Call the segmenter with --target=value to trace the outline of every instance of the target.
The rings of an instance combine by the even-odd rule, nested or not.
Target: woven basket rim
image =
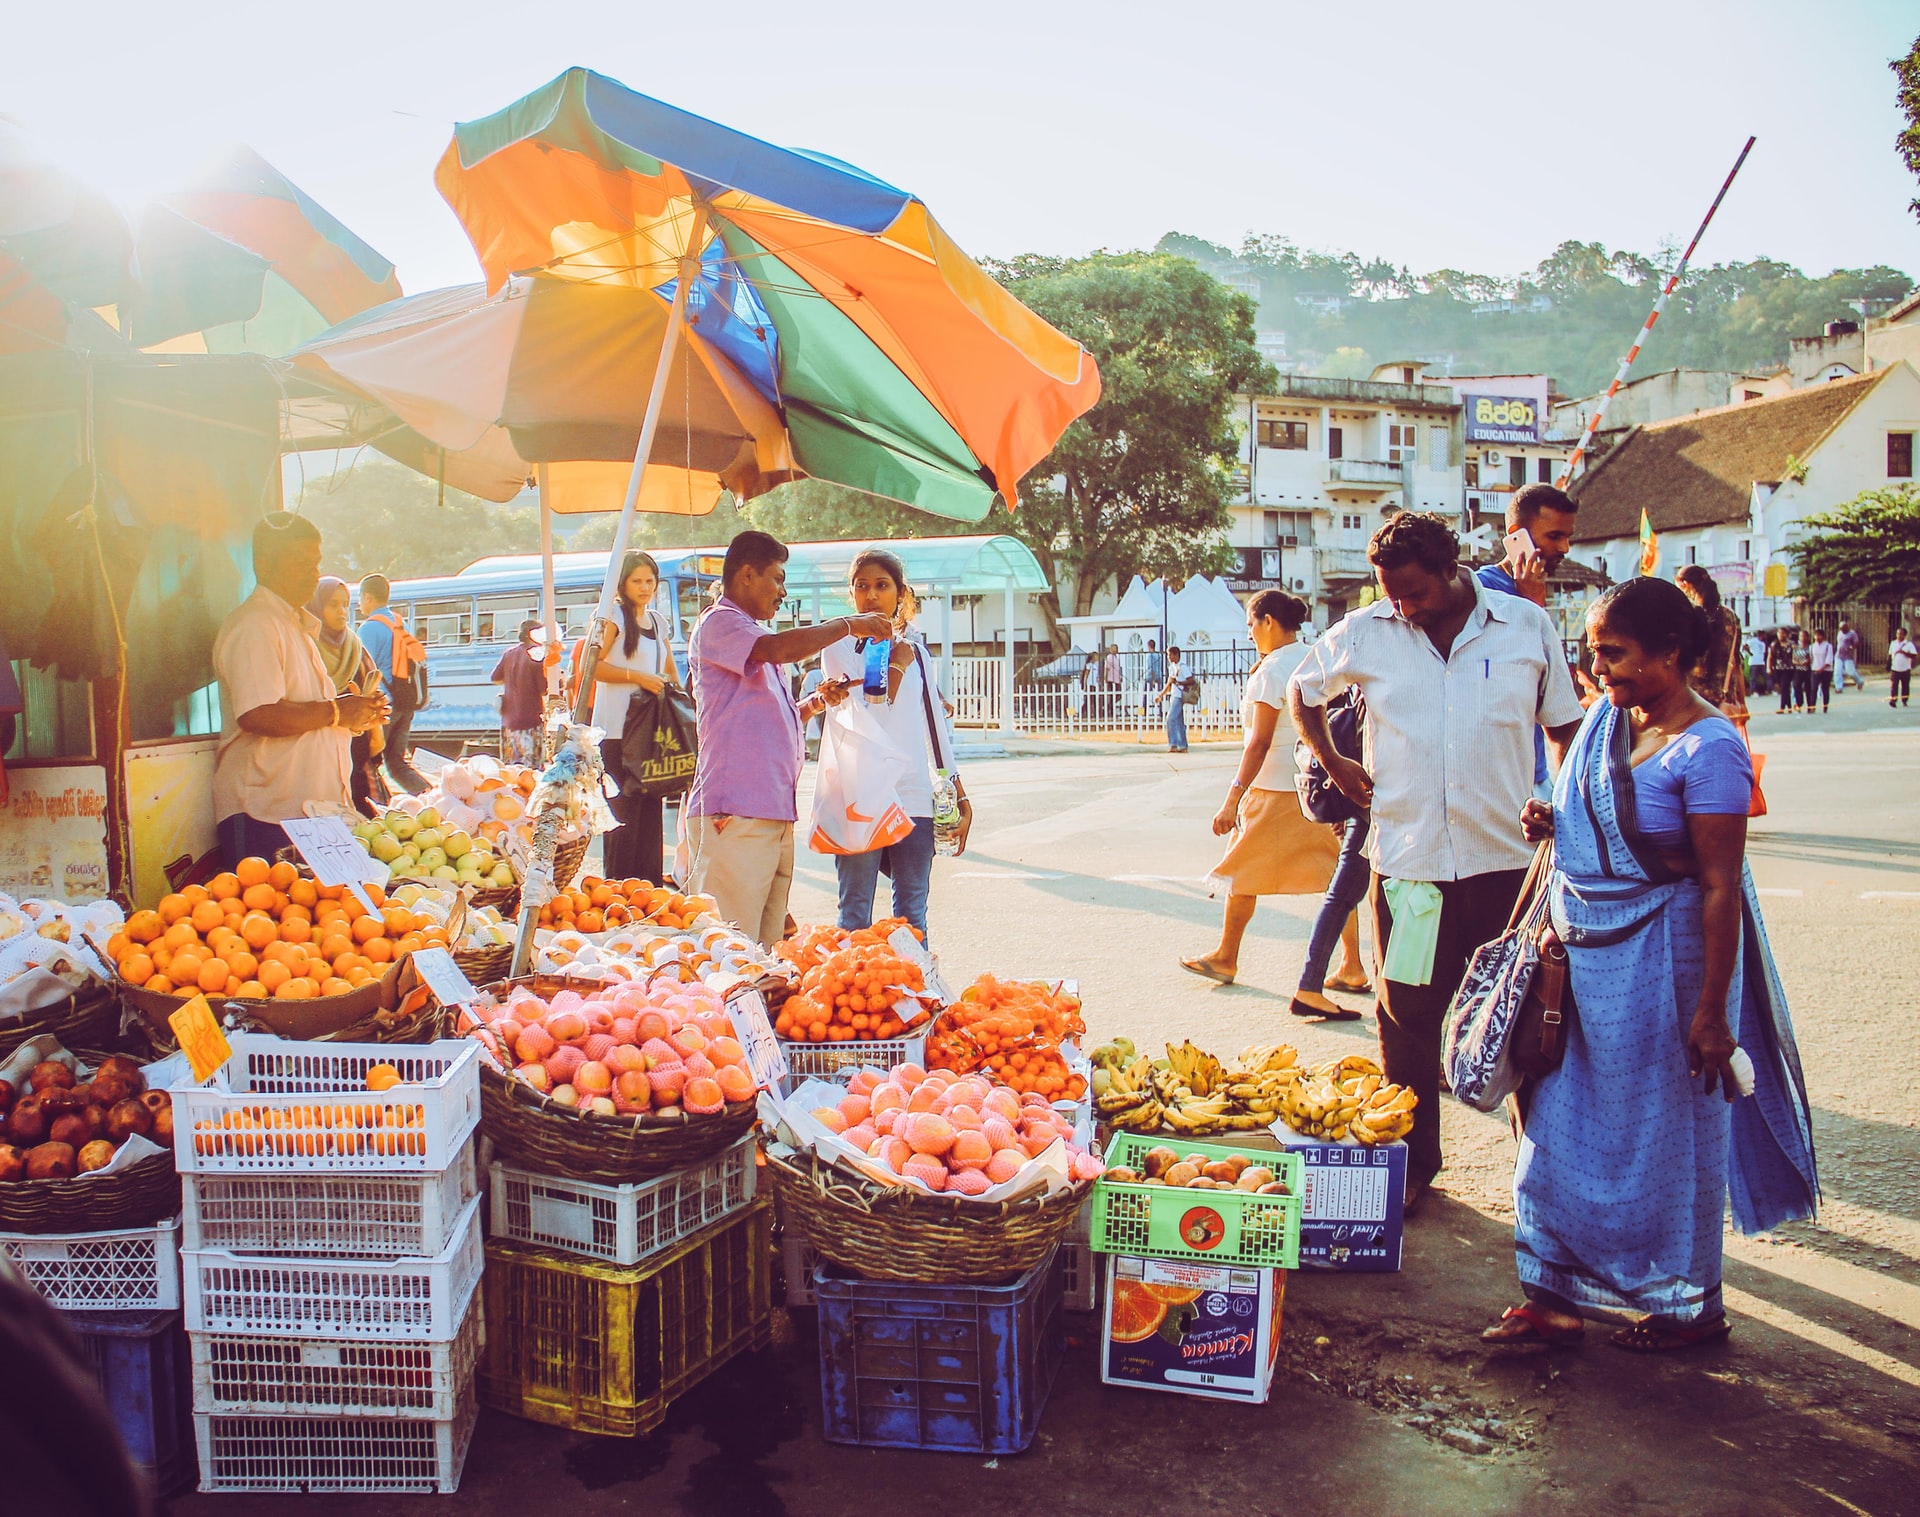
[[[1076,1212],[1092,1188],[1092,1181],[1073,1181],[1064,1189],[1047,1192],[1036,1191],[1020,1197],[986,1203],[970,1197],[923,1192],[911,1186],[886,1187],[857,1176],[809,1154],[804,1166],[793,1161],[797,1158],[766,1150],[767,1165],[793,1183],[806,1186],[824,1202],[885,1220],[887,1212],[919,1209],[919,1220],[930,1220],[938,1216],[983,1221],[1036,1215],[1052,1207]]]

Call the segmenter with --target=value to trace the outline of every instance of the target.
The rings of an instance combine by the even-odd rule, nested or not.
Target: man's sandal
[[[1484,1330],[1480,1336],[1482,1342],[1498,1347],[1517,1346],[1571,1346],[1580,1344],[1584,1338],[1584,1325],[1568,1328],[1555,1326],[1545,1312],[1531,1303],[1504,1310],[1501,1322]]]
[[[1235,981],[1235,976],[1218,970],[1204,960],[1183,958],[1179,960],[1180,966],[1189,972],[1222,985],[1232,985]]]
[[[1645,1354],[1675,1352],[1725,1340],[1730,1334],[1731,1322],[1724,1315],[1708,1323],[1685,1325],[1663,1324],[1653,1318],[1648,1318],[1621,1329],[1610,1336],[1610,1344],[1626,1351]]]

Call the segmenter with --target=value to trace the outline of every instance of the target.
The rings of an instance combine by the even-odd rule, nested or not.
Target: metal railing
[[[1374,484],[1397,488],[1404,483],[1403,466],[1397,462],[1353,458],[1329,459],[1328,466],[1328,482],[1355,484]]]
[[[1457,403],[1451,387],[1355,380],[1289,374],[1280,376],[1280,383],[1271,398],[1289,397],[1329,401],[1361,401],[1417,403],[1452,407]]]
[[[1160,694],[1164,681],[1145,681],[1145,654],[1125,654],[1122,684],[1084,683],[1076,679],[1016,679],[1009,711],[1004,662],[994,658],[954,658],[949,692],[956,727],[1052,736],[1131,736],[1139,742],[1157,741],[1164,728],[1169,704]],[[1200,697],[1184,703],[1184,715],[1191,741],[1230,736],[1239,733],[1245,678],[1258,656],[1249,646],[1229,649],[1195,649],[1189,671],[1201,680]]]

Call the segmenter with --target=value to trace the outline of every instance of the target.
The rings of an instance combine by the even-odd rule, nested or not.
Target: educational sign
[[[1470,394],[1463,397],[1465,440],[1469,443],[1493,443],[1515,445],[1535,445],[1541,441],[1541,418],[1539,405],[1532,398]]]
[[[48,897],[73,902],[105,896],[109,891],[106,824],[106,772],[101,766],[12,767],[8,769],[9,798],[0,811],[0,891],[18,897]]]

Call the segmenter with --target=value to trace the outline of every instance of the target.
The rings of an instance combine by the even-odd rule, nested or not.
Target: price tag
[[[727,1008],[757,1084],[777,1091],[779,1082],[789,1074],[789,1064],[769,1021],[764,995],[756,988],[744,988],[728,999]]]
[[[936,960],[908,927],[896,928],[888,940],[888,945],[903,958],[921,968],[926,988],[934,993],[942,1005],[950,1005],[955,998],[940,972]]]
[[[365,883],[383,881],[387,876],[352,834],[343,820],[336,817],[303,818],[285,820],[281,824],[289,839],[321,884],[350,888],[370,914],[378,910],[363,888]]]
[[[169,1016],[169,1024],[181,1050],[186,1056],[195,1082],[204,1082],[231,1058],[232,1050],[204,995],[197,995]]]
[[[415,951],[411,958],[415,970],[440,1002],[449,1007],[467,1005],[478,999],[478,992],[445,948],[433,947]]]

